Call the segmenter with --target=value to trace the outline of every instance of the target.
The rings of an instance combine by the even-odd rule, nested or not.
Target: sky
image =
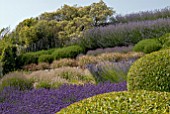
[[[45,12],[50,12],[55,11],[59,8],[65,4],[70,5],[72,6],[77,4],[79,6],[86,6],[91,4],[95,2],[99,2],[101,0],[0,0],[0,29],[4,27],[9,27],[12,29],[14,29],[19,23],[20,22],[27,18],[36,17]],[[103,0],[107,5],[108,6],[114,8],[117,14],[125,15],[126,14],[133,13],[141,11],[148,11],[156,9],[161,9],[170,6],[170,0]]]

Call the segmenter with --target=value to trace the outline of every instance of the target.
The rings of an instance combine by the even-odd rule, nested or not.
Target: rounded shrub
[[[30,80],[24,77],[22,74],[18,73],[12,73],[8,74],[1,79],[0,82],[0,89],[2,90],[6,87],[14,87],[15,89],[22,90],[26,90],[34,88],[33,87],[33,80]]]
[[[48,63],[52,63],[53,61],[53,56],[51,55],[41,55],[38,59],[38,63],[47,62]]]
[[[160,50],[161,48],[161,44],[159,43],[160,42],[155,39],[145,39],[143,40],[142,40],[135,45],[133,49],[134,51],[139,52],[150,53],[154,51]]]
[[[103,113],[108,114],[151,114],[167,114],[169,113],[169,109],[170,93],[168,92],[161,92],[149,91],[141,90],[143,91],[123,92],[115,92],[98,95],[75,103],[63,109],[57,113],[55,114],[99,114]]]
[[[127,78],[128,84],[128,90],[139,90],[141,89],[155,91],[166,91],[170,92],[170,55],[170,49],[165,49],[167,50],[163,50],[156,52],[154,52],[143,57],[137,60],[131,67],[128,73],[128,80]]]

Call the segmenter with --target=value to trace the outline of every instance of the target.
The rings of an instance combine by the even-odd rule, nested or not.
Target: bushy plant
[[[78,66],[78,64],[76,60],[75,59],[71,59],[67,58],[69,59],[62,59],[54,61],[53,62],[51,65],[51,68],[54,68],[52,69],[66,66],[74,67]]]
[[[153,39],[146,39],[142,40],[135,45],[133,49],[134,51],[139,52],[150,53],[154,51],[160,50],[162,47],[162,45],[157,41],[159,40]]]
[[[47,62],[48,63],[52,63],[52,62],[54,59],[52,55],[41,55],[40,57],[39,55],[38,62],[38,63]]]
[[[128,90],[139,90],[141,89],[153,91],[166,91],[170,92],[170,56],[170,50],[168,49],[164,50],[163,50],[156,52],[154,52],[143,57],[136,61],[131,67],[128,73]]]
[[[1,99],[0,106],[0,112],[1,114],[6,113],[4,114],[11,112],[15,114],[22,113],[20,114],[25,114],[27,113],[32,114],[36,113],[36,114],[40,113],[41,114],[53,114],[70,105],[71,104],[86,98],[91,97],[95,95],[114,91],[125,91],[126,89],[126,82],[122,82],[117,84],[110,83],[109,82],[105,83],[101,83],[97,85],[90,84],[78,85],[70,85],[66,84],[61,86],[57,89],[35,89],[28,91],[19,91],[9,88],[4,89],[0,94],[0,101]]]
[[[109,62],[103,62],[99,63],[92,67],[93,66],[89,66],[88,68],[91,72],[95,78],[96,82],[98,83],[102,82],[109,81],[113,83],[115,83],[122,82],[126,80],[126,73],[122,70],[124,69],[119,68],[119,67],[114,65],[113,63]]]
[[[163,49],[168,48],[170,47],[170,33],[168,33],[164,35],[157,39],[157,41],[161,44]]]
[[[11,73],[4,76],[0,81],[0,89],[2,90],[6,87],[12,87],[16,89],[23,90],[32,89],[33,87],[33,80],[29,80],[26,78],[20,73],[16,73],[18,72],[14,73]]]
[[[84,53],[84,49],[81,47],[77,45],[72,45],[74,46],[63,47],[65,48],[60,48],[54,51],[52,54],[55,60],[56,59],[57,60],[61,58],[75,58],[78,54],[83,53]]]
[[[1,60],[0,60],[2,64],[2,69],[3,67],[2,73],[3,75],[8,73],[9,72],[14,71],[16,68],[16,63],[17,65],[16,60],[17,56],[16,52],[17,50],[15,46],[8,46],[6,47],[5,47],[2,53]]]
[[[115,92],[98,95],[78,102],[71,105],[66,108],[63,109],[59,112],[55,114],[84,114],[88,113],[90,114],[109,113],[116,114],[118,113],[123,114],[127,114],[131,113],[136,114],[142,113],[146,114],[150,113],[156,113],[167,114],[169,113],[169,109],[170,93],[166,92],[155,92],[147,91],[141,90],[143,91],[139,91],[121,92]]]

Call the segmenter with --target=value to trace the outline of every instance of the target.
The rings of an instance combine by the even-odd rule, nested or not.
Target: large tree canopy
[[[37,48],[36,50],[52,48],[53,47],[59,47],[64,45],[71,40],[82,36],[83,31],[87,30],[93,27],[100,25],[101,23],[105,23],[108,19],[108,17],[112,16],[115,11],[113,11],[113,9],[109,7],[101,0],[100,2],[96,3],[94,3],[88,6],[80,7],[76,5],[72,6],[66,5],[63,6],[59,9],[53,12],[48,13],[46,12],[35,18],[26,19],[18,25],[11,35],[15,40],[16,38],[16,43],[25,47],[28,47],[33,46]]]

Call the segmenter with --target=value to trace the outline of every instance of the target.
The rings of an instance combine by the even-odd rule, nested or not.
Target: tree
[[[101,23],[105,23],[107,21],[108,17],[114,15],[112,14],[116,12],[114,11],[113,10],[113,9],[109,7],[101,0],[100,1],[99,3],[93,3],[91,6],[91,10],[90,8],[89,15],[92,17],[93,21],[93,25],[96,26],[97,26]]]

